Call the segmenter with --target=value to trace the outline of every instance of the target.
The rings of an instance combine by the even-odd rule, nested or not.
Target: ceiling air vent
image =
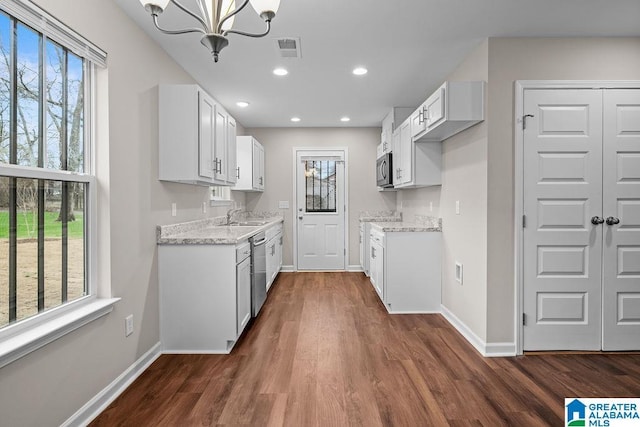
[[[276,46],[279,56],[283,58],[301,58],[300,43],[300,38],[290,38],[282,38],[276,39]]]

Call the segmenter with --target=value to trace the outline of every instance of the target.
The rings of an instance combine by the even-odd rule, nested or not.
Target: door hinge
[[[526,325],[526,315],[524,312],[522,315],[522,324],[523,326]]]
[[[522,227],[525,228],[526,226],[526,215],[523,215],[522,218]]]
[[[526,119],[529,117],[533,118],[535,116],[531,114],[527,114],[523,116],[522,121],[522,129],[525,130],[526,128]]]

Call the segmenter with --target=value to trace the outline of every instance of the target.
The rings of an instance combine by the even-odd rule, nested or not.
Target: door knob
[[[301,220],[303,219],[303,216],[300,216],[298,217],[300,221]]]
[[[604,218],[597,216],[593,216],[591,219],[591,223],[594,225],[598,225],[603,223],[605,222]]]
[[[606,219],[607,226],[608,224],[609,226],[618,224],[620,222],[619,218],[616,218],[611,216]]]

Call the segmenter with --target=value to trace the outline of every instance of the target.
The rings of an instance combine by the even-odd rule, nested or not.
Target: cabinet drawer
[[[379,244],[384,247],[385,241],[385,236],[383,232],[381,232],[372,229],[370,233],[370,238],[371,242],[375,242]]]
[[[236,247],[236,263],[239,263],[250,256],[250,246],[249,242],[245,242],[240,244]]]

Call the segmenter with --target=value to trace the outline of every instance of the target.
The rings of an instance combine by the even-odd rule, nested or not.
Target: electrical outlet
[[[455,211],[456,215],[459,215],[460,213],[460,203],[461,202],[457,201],[455,203]]]
[[[171,204],[171,214],[174,218],[177,214],[177,206],[175,202]]]
[[[286,201],[279,201],[278,203],[279,209],[289,209],[289,202],[288,200]]]
[[[455,264],[455,280],[460,283],[461,286],[463,283],[463,267],[462,263],[456,261]]]
[[[203,202],[202,207],[202,212],[205,213],[207,212],[207,202]]]
[[[133,314],[131,314],[125,318],[125,336],[128,336],[132,334],[134,329],[133,316]]]

